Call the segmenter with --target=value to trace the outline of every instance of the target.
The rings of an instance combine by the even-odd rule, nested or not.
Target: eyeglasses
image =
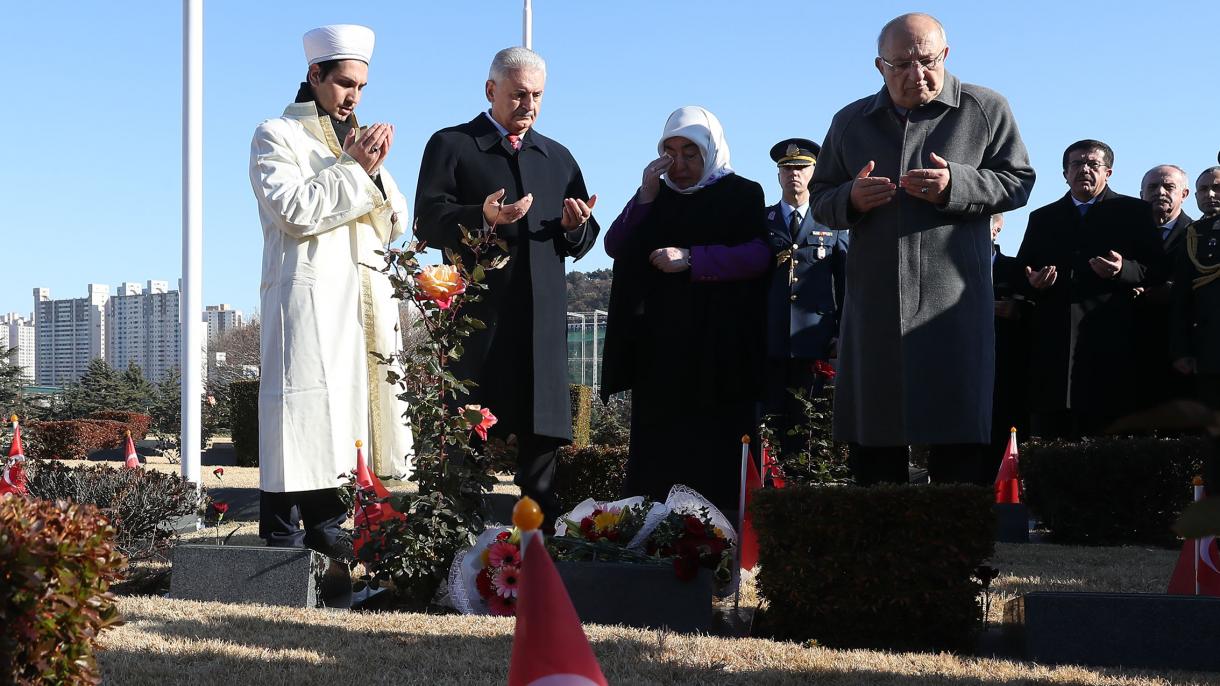
[[[917,60],[913,60],[891,63],[883,57],[878,58],[886,68],[892,72],[899,73],[904,72],[915,66],[920,71],[930,71],[936,68],[946,55],[947,48],[944,48],[935,56]]]
[[[1086,167],[1093,171],[1098,171],[1107,166],[1104,162],[1093,160],[1083,161],[1085,160],[1074,160],[1069,163],[1069,169],[1076,171]]]

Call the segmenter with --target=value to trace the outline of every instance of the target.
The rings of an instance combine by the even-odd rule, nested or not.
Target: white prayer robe
[[[413,437],[404,417],[407,403],[397,398],[398,387],[385,382],[387,367],[369,352],[389,356],[401,350],[398,309],[388,278],[377,270],[385,260],[375,253],[403,234],[409,209],[387,169],[379,172],[385,196],[359,164],[343,152],[328,117],[320,117],[313,102],[291,104],[280,117],[259,124],[252,140],[250,178],[257,199],[264,239],[261,291],[261,382],[259,396],[260,489],[272,492],[292,492],[337,487],[341,476],[356,466],[355,440],[363,440],[367,457],[377,474],[404,478],[411,472]]]

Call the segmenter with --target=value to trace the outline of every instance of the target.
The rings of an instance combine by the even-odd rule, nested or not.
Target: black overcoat
[[[510,261],[504,269],[489,272],[483,301],[469,304],[466,313],[487,323],[486,331],[477,331],[466,341],[464,355],[453,366],[453,373],[479,384],[463,402],[487,406],[499,419],[498,434],[529,433],[571,440],[571,412],[567,365],[565,257],[581,258],[595,245],[600,228],[592,218],[583,231],[569,234],[560,226],[564,198],[589,199],[581,170],[567,148],[531,129],[523,137],[520,151],[515,152],[484,112],[469,122],[436,132],[424,149],[416,194],[417,236],[431,247],[461,250],[459,224],[475,231],[483,226],[482,205],[486,197],[502,187],[507,193],[501,202],[509,204],[532,192],[534,201],[525,218],[516,224],[497,226],[497,234],[508,242]]]
[[[1031,213],[1017,258],[1020,265],[1036,270],[1055,264],[1058,278],[1052,287],[1038,292],[1025,283],[1026,294],[1034,303],[1030,376],[1030,409],[1035,413],[1071,409],[1113,419],[1132,409],[1135,399],[1131,372],[1136,353],[1133,341],[1133,291],[1146,283],[1149,267],[1160,259],[1161,245],[1150,205],[1139,199],[1118,194],[1108,188],[1082,218],[1069,194]],[[1101,279],[1088,264],[1089,258],[1106,255],[1112,249],[1123,257],[1122,269],[1114,279]]]

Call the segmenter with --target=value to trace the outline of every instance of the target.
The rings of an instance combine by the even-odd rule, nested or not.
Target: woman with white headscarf
[[[764,194],[760,185],[733,173],[722,128],[715,115],[700,107],[682,107],[669,116],[657,148],[661,156],[646,166],[641,186],[605,236],[605,248],[614,261],[601,390],[604,399],[621,390],[632,390],[632,421],[626,494],[664,499],[671,485],[681,483],[696,489],[726,513],[737,512],[741,435],[754,433],[760,391],[767,272],[774,257],[765,239]]]

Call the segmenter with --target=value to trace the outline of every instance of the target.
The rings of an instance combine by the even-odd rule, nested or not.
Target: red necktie
[[[521,146],[521,140],[519,135],[513,134],[508,134],[507,139],[514,150],[519,150]]]

